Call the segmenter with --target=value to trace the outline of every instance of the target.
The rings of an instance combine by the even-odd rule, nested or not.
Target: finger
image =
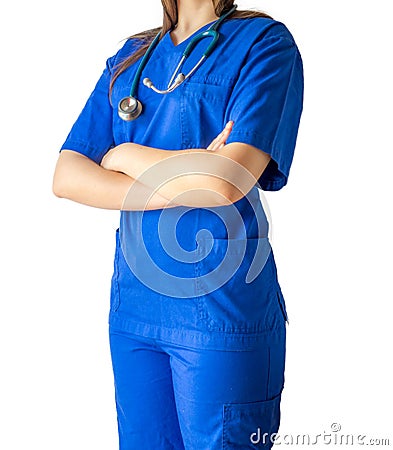
[[[225,142],[228,136],[223,133],[221,133],[214,141],[212,144],[211,149],[212,150],[214,151],[221,147]]]
[[[228,121],[225,127],[225,129],[232,129],[233,125],[234,125],[234,121],[230,120],[232,121]]]
[[[218,141],[221,143],[225,141],[231,132],[232,131],[233,123],[234,122],[228,122],[223,130],[218,137]]]
[[[232,121],[228,121],[225,126],[223,130],[224,133],[230,133],[232,130],[234,122]]]
[[[221,135],[219,139],[218,137],[212,148],[213,151],[217,150],[219,146],[220,146],[222,142],[221,139]]]
[[[214,150],[214,149],[217,145],[218,144],[222,141],[220,140],[221,136],[221,132],[220,135],[217,136],[210,144],[208,148],[210,150]]]
[[[216,144],[216,139],[214,139],[209,145],[207,148],[207,150],[212,151],[214,148],[215,142]]]
[[[229,121],[226,125],[222,132],[217,136],[213,145],[213,149],[216,150],[221,148],[224,146],[227,139],[232,130],[233,125],[233,121]]]
[[[233,121],[229,121],[221,132],[210,144],[207,148],[207,150],[213,151],[219,149],[217,148],[222,148],[223,144],[226,140],[232,130],[233,125],[234,123]]]

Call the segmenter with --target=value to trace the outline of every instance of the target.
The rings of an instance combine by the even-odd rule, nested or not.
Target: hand
[[[232,129],[234,123],[233,121],[229,121],[226,125],[222,132],[213,140],[207,148],[207,150],[212,151],[218,150],[222,148],[225,144],[228,137]]]
[[[108,170],[117,171],[118,164],[117,163],[119,155],[121,149],[119,145],[115,147],[111,148],[104,156],[100,164],[103,168]]]

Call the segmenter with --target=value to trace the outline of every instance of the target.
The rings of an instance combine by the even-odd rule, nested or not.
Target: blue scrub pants
[[[280,419],[280,398],[284,383],[285,345],[285,325],[280,332],[267,335],[264,341],[249,350],[218,350],[193,348],[131,334],[127,332],[110,329],[110,345],[114,374],[120,450],[222,450],[270,449],[272,445],[269,435],[278,431]]]

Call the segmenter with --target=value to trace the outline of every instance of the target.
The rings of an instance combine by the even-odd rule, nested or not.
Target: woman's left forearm
[[[205,149],[165,150],[132,143],[124,143],[109,151],[107,163],[112,170],[122,172],[155,190],[164,197],[186,206],[220,206],[233,203],[233,193],[240,194],[232,184],[224,179],[228,177],[228,158],[222,159],[225,155],[225,146],[213,151]]]

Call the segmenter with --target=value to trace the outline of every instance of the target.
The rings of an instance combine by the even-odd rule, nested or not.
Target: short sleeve
[[[114,145],[112,124],[113,120],[113,109],[110,103],[109,96],[109,85],[111,76],[111,72],[115,56],[107,59],[105,68],[94,88],[86,103],[72,127],[67,137],[60,150],[66,149],[76,151],[86,156],[99,164],[107,151]]]
[[[262,190],[276,191],[286,185],[294,154],[301,114],[303,107],[303,67],[300,53],[290,33],[283,24],[277,21],[278,25],[274,26],[253,44],[250,49],[230,97],[226,113],[226,121],[230,120],[234,121],[233,129],[226,142],[242,142],[257,147],[271,156],[271,160],[258,181]]]

